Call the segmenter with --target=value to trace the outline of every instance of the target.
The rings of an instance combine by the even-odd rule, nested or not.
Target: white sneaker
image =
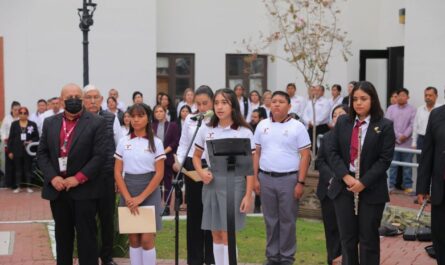
[[[13,193],[18,193],[22,190],[19,188],[17,188],[13,190]]]
[[[31,188],[27,188],[27,192],[29,193],[33,193],[34,192]]]

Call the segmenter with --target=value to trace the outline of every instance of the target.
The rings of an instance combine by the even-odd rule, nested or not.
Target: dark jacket
[[[386,172],[390,165],[393,158],[395,143],[395,136],[392,122],[384,117],[376,121],[371,119],[364,141],[360,162],[360,181],[366,187],[360,194],[360,199],[371,204],[384,203],[389,201],[389,197],[387,183],[387,174]],[[334,192],[346,191],[346,186],[342,178],[349,173],[350,149],[351,137],[354,123],[348,115],[344,115],[339,118],[333,131],[333,141],[330,148],[329,157],[335,177],[331,184],[330,189]]]
[[[445,162],[445,106],[441,106],[431,111],[426,131],[423,150],[421,154],[417,180],[416,193],[419,194],[430,194],[430,185],[431,187],[431,201],[433,205],[440,205],[443,201],[444,193]]]
[[[84,111],[80,117],[78,122],[74,130],[69,152],[67,166],[67,176],[73,176],[80,171],[89,178],[86,182],[68,191],[70,197],[75,200],[90,199],[98,198],[100,195],[101,187],[103,183],[98,176],[104,162],[104,145],[106,125],[105,121],[101,116]],[[60,176],[61,174],[58,161],[60,149],[60,134],[62,126],[63,112],[54,116],[45,119],[43,126],[42,133],[37,155],[38,164],[44,175],[44,182],[42,192],[42,198],[50,200],[54,200],[58,198],[59,192],[52,186],[51,181],[55,176]]]
[[[328,192],[330,183],[334,180],[335,175],[332,169],[332,165],[329,160],[329,151],[331,147],[333,139],[333,134],[331,130],[323,135],[323,137],[321,140],[321,144],[318,150],[317,157],[315,164],[316,167],[319,172],[319,181],[317,187],[316,194],[319,199],[322,200],[327,196],[332,199],[336,197],[339,191],[335,191],[335,194],[332,189],[330,193]]]
[[[178,127],[176,123],[174,122],[170,122],[166,121],[164,125],[164,139],[163,144],[165,149],[170,146],[173,150],[167,154],[166,155],[165,165],[168,166],[172,166],[174,163],[174,156],[173,156],[176,152],[179,142],[180,135]],[[156,136],[157,129],[159,124],[156,120],[153,124],[153,130]]]
[[[25,148],[24,142],[26,141],[39,142],[39,134],[37,126],[35,122],[28,120],[28,124],[22,133],[26,133],[26,140],[21,140],[22,129],[20,126],[19,120],[12,122],[10,129],[8,144],[8,151],[13,154],[14,158],[17,157],[22,157],[27,155]]]
[[[103,166],[102,172],[107,180],[114,182],[114,154],[116,150],[116,145],[114,139],[114,127],[113,129],[114,122],[117,117],[112,113],[104,110],[99,111],[99,116],[101,116],[105,119],[106,123],[106,129],[103,133],[105,134],[105,160]]]

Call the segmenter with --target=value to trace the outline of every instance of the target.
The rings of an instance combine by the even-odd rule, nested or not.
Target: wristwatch
[[[305,185],[305,181],[303,181],[297,180],[297,183],[302,184],[304,187]]]

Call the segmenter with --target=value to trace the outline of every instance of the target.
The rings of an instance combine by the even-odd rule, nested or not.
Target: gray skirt
[[[227,220],[226,177],[214,176],[213,180],[208,184],[203,186],[202,194],[203,214],[201,227],[203,230],[222,231],[227,231]],[[234,181],[235,183],[234,187],[235,191],[234,193],[235,221],[235,230],[237,231],[245,227],[245,214],[240,212],[240,206],[246,190],[246,178],[244,177],[235,177]]]
[[[134,197],[142,193],[148,185],[154,175],[154,172],[143,174],[131,174],[125,173],[124,181],[129,192],[132,197]],[[139,206],[155,206],[156,226],[157,231],[160,231],[162,228],[162,220],[161,215],[162,211],[161,202],[161,192],[160,188],[156,188]],[[123,196],[120,196],[120,206],[126,206],[125,200],[124,200]]]

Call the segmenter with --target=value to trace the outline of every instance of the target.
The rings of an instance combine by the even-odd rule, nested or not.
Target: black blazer
[[[360,199],[371,204],[384,203],[389,201],[389,197],[387,183],[387,174],[386,172],[390,165],[393,158],[395,143],[395,136],[392,121],[385,118],[378,120],[373,120],[371,116],[371,120],[364,140],[360,162],[360,180],[365,188],[360,194]],[[335,179],[331,184],[330,189],[334,192],[346,191],[346,185],[343,181],[343,177],[349,173],[350,149],[351,136],[354,123],[347,114],[339,118],[333,131],[333,140],[329,157],[335,175]]]
[[[89,178],[86,182],[68,191],[71,198],[77,200],[98,198],[100,196],[101,186],[103,186],[103,179],[97,178],[104,162],[105,156],[104,148],[106,124],[104,119],[98,115],[87,112],[84,110],[73,132],[73,137],[68,155],[67,172],[67,176],[72,176],[80,171]],[[62,126],[63,112],[45,119],[43,126],[42,133],[37,155],[39,168],[41,169],[44,175],[44,182],[42,192],[43,199],[53,200],[57,199],[59,192],[52,186],[51,181],[53,177],[60,175],[58,159],[60,150],[60,133]]]
[[[329,161],[329,151],[331,147],[333,139],[333,134],[331,130],[323,135],[321,142],[320,148],[318,150],[317,158],[315,162],[315,166],[319,172],[319,181],[317,187],[316,194],[319,199],[322,200],[327,196],[332,199],[338,196],[339,190],[335,191],[329,188],[330,184],[334,179],[335,175],[332,169],[332,165]]]
[[[172,156],[176,153],[179,143],[180,133],[176,122],[170,122],[166,121],[164,125],[164,142],[163,140],[164,149],[170,146],[173,150],[167,154],[166,155],[165,165],[168,166],[172,166],[174,163],[174,156]],[[153,130],[156,136],[157,129],[158,127],[158,123],[156,120],[153,124]]]
[[[14,158],[22,157],[27,155],[25,149],[24,142],[26,141],[39,142],[39,135],[37,125],[35,122],[28,120],[28,124],[25,130],[26,136],[26,140],[24,141],[21,140],[21,135],[22,131],[20,125],[19,120],[12,122],[10,129],[9,137],[8,142],[8,151],[14,155]]]
[[[417,194],[430,194],[430,184],[431,186],[431,200],[432,204],[437,205],[441,204],[443,202],[443,198],[445,169],[445,105],[432,110],[430,114],[425,136],[424,145],[422,151],[418,173],[416,191]]]

